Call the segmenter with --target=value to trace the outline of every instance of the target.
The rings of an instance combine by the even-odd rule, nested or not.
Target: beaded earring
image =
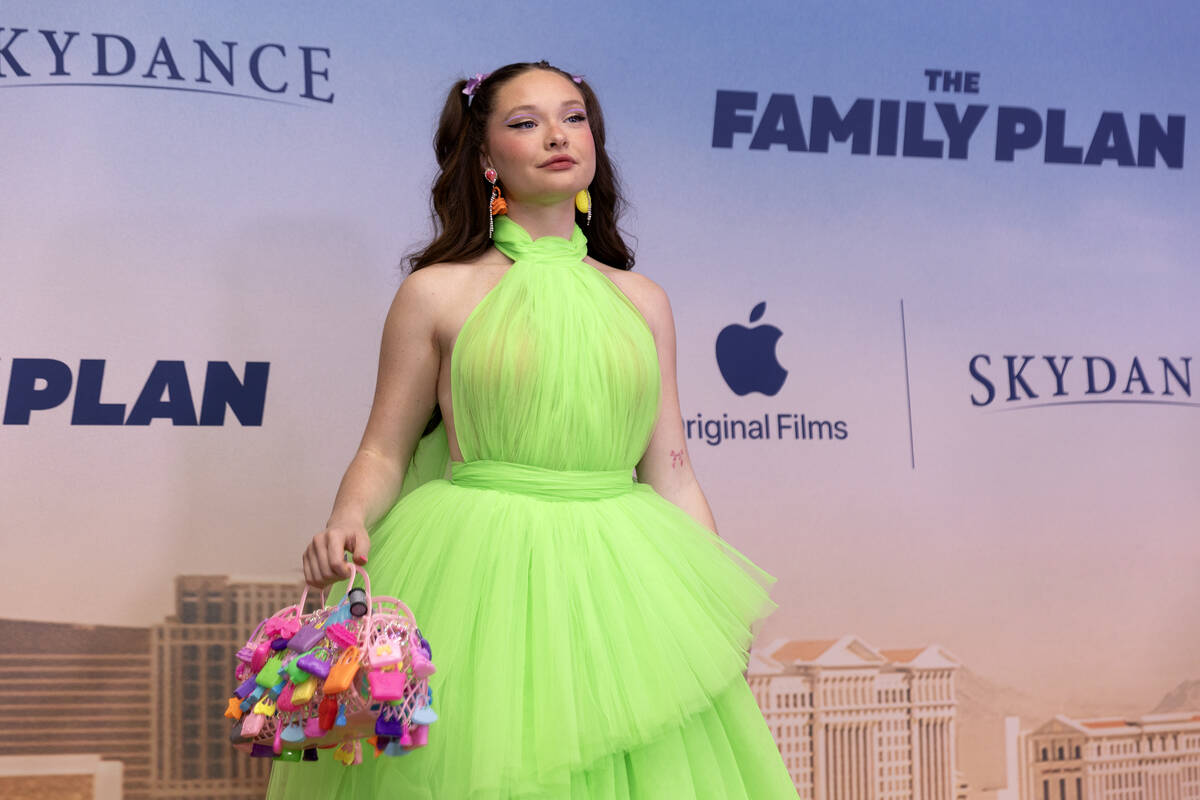
[[[485,179],[489,181],[492,188],[489,206],[489,239],[494,238],[494,216],[507,214],[507,205],[497,184],[498,174],[494,168],[488,167],[484,172]]]
[[[575,197],[575,205],[579,212],[586,214],[586,224],[590,227],[591,213],[591,205],[590,192],[586,188],[579,191]]]

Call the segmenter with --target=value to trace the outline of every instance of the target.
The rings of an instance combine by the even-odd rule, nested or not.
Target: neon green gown
[[[745,679],[750,624],[775,608],[765,591],[774,579],[631,474],[652,433],[659,409],[660,375],[653,336],[637,309],[602,272],[582,262],[587,240],[577,226],[570,240],[546,236],[535,241],[508,217],[496,217],[495,245],[515,262],[467,318],[453,349],[450,368],[454,418],[463,461],[451,463],[451,480],[434,478],[407,492],[373,529],[369,571],[375,592],[399,597],[411,607],[432,649],[437,672],[429,679],[439,720],[430,727],[429,744],[398,757],[364,755],[364,764],[347,767],[323,754],[318,763],[275,763],[269,798],[396,798],[400,800],[575,800],[585,798],[643,800],[795,798],[797,794]],[[445,449],[443,428],[422,445],[435,462]]]

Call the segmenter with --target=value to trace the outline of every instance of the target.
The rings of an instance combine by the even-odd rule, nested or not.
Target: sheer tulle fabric
[[[522,798],[794,798],[795,790],[743,678],[752,623],[775,608],[765,592],[773,579],[648,486],[633,481],[633,468],[654,429],[659,403],[659,371],[652,335],[635,307],[599,270],[581,262],[587,242],[578,228],[570,241],[549,236],[534,242],[508,218],[497,218],[496,244],[516,261],[465,322],[451,358],[454,421],[464,461],[450,464],[450,480],[430,476],[444,474],[446,451],[431,434],[409,472],[428,480],[407,493],[374,528],[370,569],[375,585],[409,603],[433,647],[439,670],[430,680],[438,715],[427,748],[349,768],[332,761],[275,765],[270,797]]]

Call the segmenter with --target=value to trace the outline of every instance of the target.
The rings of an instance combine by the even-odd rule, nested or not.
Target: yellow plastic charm
[[[348,766],[353,763],[355,756],[353,748],[350,743],[343,743],[334,750],[333,756],[338,762]]]
[[[316,677],[309,677],[307,680],[295,686],[292,693],[291,702],[297,706],[301,706],[310,702],[314,695],[317,687],[318,681]]]
[[[590,208],[590,194],[587,189],[582,189],[576,194],[575,199],[576,207],[580,213],[587,214]]]
[[[268,697],[265,697],[257,702],[253,709],[253,713],[260,714],[268,718],[273,716],[276,712],[276,706],[274,700]]]

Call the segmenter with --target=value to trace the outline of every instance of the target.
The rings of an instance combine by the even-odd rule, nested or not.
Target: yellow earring
[[[579,212],[587,215],[587,224],[590,225],[591,215],[591,201],[589,192],[586,188],[579,191],[575,197],[575,205]]]

